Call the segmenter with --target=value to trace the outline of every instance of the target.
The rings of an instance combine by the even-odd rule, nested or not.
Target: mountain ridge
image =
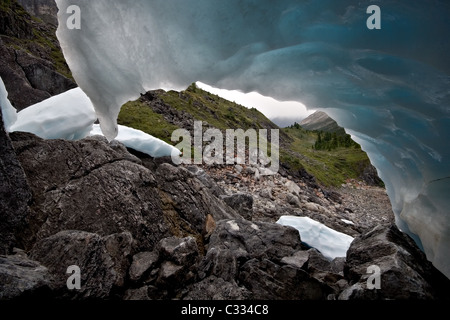
[[[337,132],[341,132],[343,129],[330,117],[323,111],[317,111],[300,122],[300,126],[307,130],[312,131]]]
[[[227,129],[256,129],[279,130],[280,136],[280,172],[286,176],[292,176],[308,182],[318,182],[327,186],[339,186],[349,179],[361,179],[370,184],[380,180],[373,177],[377,171],[365,169],[372,166],[366,154],[359,148],[340,148],[331,152],[312,149],[318,139],[316,133],[294,126],[281,129],[255,108],[249,109],[201,89],[193,84],[182,92],[158,90],[150,91],[142,95],[138,100],[129,102],[123,106],[118,119],[119,124],[129,126],[147,133],[172,144],[171,137],[172,132],[177,129],[186,129],[193,135],[194,121],[202,121],[205,130],[209,128],[216,128],[223,131]]]

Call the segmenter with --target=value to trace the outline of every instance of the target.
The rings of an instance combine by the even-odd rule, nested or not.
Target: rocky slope
[[[71,73],[65,62],[62,52],[55,34],[56,30],[56,25],[44,22],[32,16],[14,0],[3,2],[0,6],[0,55],[2,59],[0,63],[0,74],[8,91],[10,100],[14,107],[19,111],[29,106],[75,87],[75,83],[71,78]]]
[[[49,24],[56,26],[58,26],[58,21],[57,17],[58,9],[55,0],[17,0],[18,2],[29,14],[38,18]]]
[[[254,130],[267,129],[269,134],[273,128],[279,130],[280,140],[280,173],[286,177],[290,176],[307,181],[316,181],[323,185],[341,186],[348,178],[358,178],[371,185],[378,185],[381,181],[377,175],[376,169],[371,165],[366,153],[358,147],[339,148],[331,151],[316,150],[313,148],[317,139],[317,133],[302,129],[299,125],[281,129],[256,109],[250,109],[219,97],[192,85],[182,92],[172,91],[156,90],[148,92],[135,101],[131,101],[124,105],[118,118],[119,124],[129,126],[138,129],[172,144],[171,137],[173,131],[180,129],[188,130],[191,136],[194,136],[194,121],[202,121],[204,133],[207,129],[219,129],[225,137],[225,130],[230,129]],[[203,143],[206,148],[207,143]]]

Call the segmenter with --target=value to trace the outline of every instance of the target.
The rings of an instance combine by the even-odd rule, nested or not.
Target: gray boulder
[[[222,278],[214,276],[210,276],[197,283],[188,288],[187,293],[183,298],[183,300],[247,300],[252,298],[252,295],[250,291],[244,287],[239,287],[234,280],[226,281]]]
[[[8,256],[0,256],[0,300],[11,300],[21,298],[26,298],[41,299],[51,297],[51,291],[53,288],[52,281],[52,277],[47,268],[43,266],[38,262],[31,260],[24,254]]]
[[[346,264],[344,270],[345,276],[351,286],[342,292],[338,299],[393,299],[397,300],[449,298],[448,290],[450,280],[440,273],[426,258],[424,254],[410,237],[401,231],[394,225],[379,226],[355,239],[348,250]],[[376,271],[372,266],[379,268],[379,290],[376,286]]]
[[[168,260],[172,261],[179,265],[184,265],[186,266],[195,264],[199,254],[197,243],[193,237],[187,237],[182,239],[175,237],[169,237],[161,240],[158,246],[159,250],[159,254],[161,259]]]
[[[129,253],[131,249],[132,239],[129,234],[120,234],[103,237],[96,234],[79,231],[63,231],[59,233],[37,242],[30,254],[31,259],[36,260],[46,267],[53,276],[55,280],[55,290],[60,298],[92,299],[107,298],[111,296],[114,289],[120,288],[124,285],[129,264]],[[69,290],[67,287],[67,281],[70,276],[66,270],[71,266],[76,266],[80,268],[81,285],[80,289]]]
[[[293,228],[271,223],[253,222],[242,220],[223,220],[218,222],[215,230],[211,237],[207,253],[200,266],[199,276],[203,279],[213,277],[211,281],[216,283],[218,277],[231,284],[238,283],[240,287],[250,292],[252,297],[258,299],[325,299],[331,289],[318,280],[311,277],[300,266],[290,262],[287,257],[291,257],[302,248],[300,238],[297,230]]]
[[[147,169],[140,165],[139,160],[121,148],[110,144],[103,138],[95,137],[79,141],[43,140],[31,134],[14,132],[11,136],[19,159],[25,171],[34,195],[34,215],[28,218],[28,232],[25,243],[26,249],[31,249],[34,242],[44,239],[65,230],[77,230],[97,234],[102,237],[118,233],[131,232],[135,241],[134,248],[137,252],[151,250],[164,237],[169,235],[169,228],[164,218],[154,175]]]
[[[240,273],[239,279],[252,294],[253,298],[259,300],[324,300],[331,291],[331,290],[318,280],[312,277],[304,270],[288,265],[280,265],[267,259],[262,260],[252,259],[244,264]]]
[[[253,204],[254,200],[252,195],[243,193],[238,193],[232,195],[222,196],[221,199],[238,213],[245,219],[252,220],[253,212]]]
[[[157,181],[159,195],[163,211],[167,220],[171,226],[171,234],[180,237],[192,236],[196,238],[199,245],[199,249],[202,253],[204,250],[201,239],[208,233],[206,229],[207,217],[209,213],[216,221],[223,219],[232,219],[240,217],[237,213],[225,203],[212,194],[209,188],[204,185],[193,173],[188,170],[181,167],[176,167],[168,163],[162,163],[156,170],[155,176]]]
[[[159,259],[159,255],[155,252],[141,252],[133,256],[132,264],[131,265],[129,271],[130,280],[135,281],[135,282],[141,280],[148,271],[153,269],[156,265]]]

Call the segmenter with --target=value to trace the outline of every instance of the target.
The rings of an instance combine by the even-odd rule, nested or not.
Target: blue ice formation
[[[74,28],[75,11],[66,9],[72,4],[70,0],[56,0],[59,8],[59,26],[57,34],[75,79],[93,102],[104,133],[111,140],[117,133],[116,119],[122,104],[149,89],[181,89],[196,81],[226,89],[236,89],[246,92],[255,91],[281,101],[290,100],[300,101],[312,109],[324,109],[362,145],[384,181],[400,228],[414,237],[423,248],[429,260],[446,275],[450,277],[450,150],[449,146],[450,128],[450,4],[443,0],[380,0],[375,2],[381,10],[381,29],[369,30],[367,9],[374,1],[332,0],[115,0],[77,1],[80,14],[79,29]]]

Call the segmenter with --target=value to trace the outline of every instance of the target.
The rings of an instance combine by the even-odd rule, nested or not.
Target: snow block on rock
[[[302,242],[311,247],[315,248],[321,252],[323,256],[331,260],[332,260],[338,257],[345,257],[350,246],[354,238],[348,235],[336,231],[314,220],[307,217],[283,216],[276,222],[281,225],[295,227],[300,233]]]

